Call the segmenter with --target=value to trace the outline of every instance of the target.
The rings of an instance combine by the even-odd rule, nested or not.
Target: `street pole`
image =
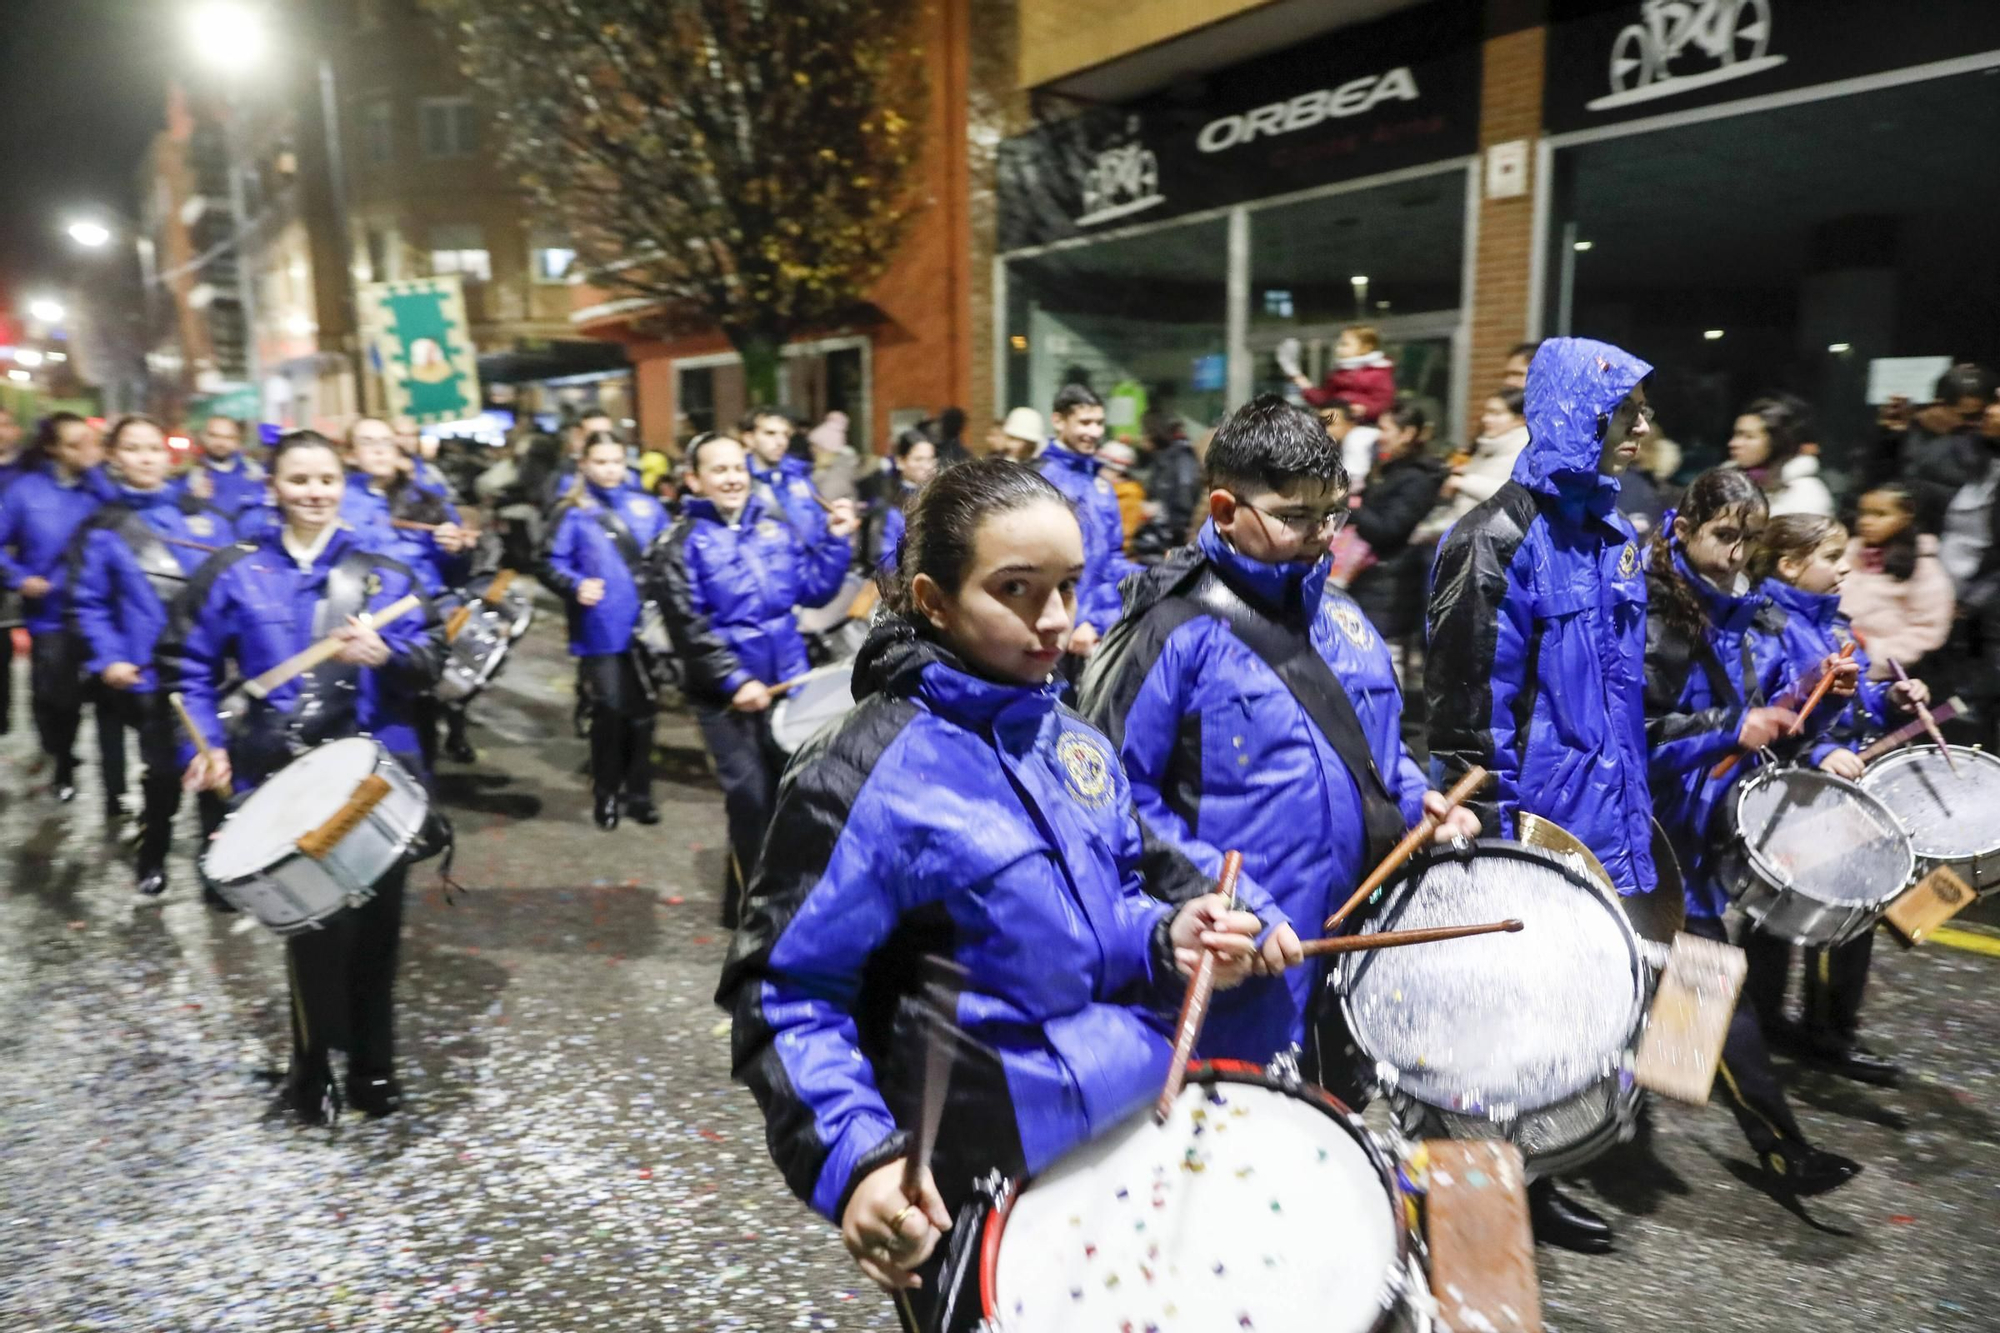
[[[339,260],[338,289],[345,329],[341,346],[353,376],[354,410],[365,411],[365,373],[360,354],[360,327],[353,278],[352,245],[337,92],[337,78],[331,57],[323,52],[317,64],[330,199],[336,231]],[[322,30],[322,44],[328,35]]]
[[[241,99],[232,94],[227,100],[227,112],[224,122],[224,144],[234,233],[239,305],[244,323],[244,365],[256,410],[256,425],[263,421],[263,391],[257,333],[255,279],[249,243],[249,219],[242,173],[243,157],[240,126]]]

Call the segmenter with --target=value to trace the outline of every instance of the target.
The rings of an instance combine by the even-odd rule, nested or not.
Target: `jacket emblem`
[[[212,535],[214,531],[214,521],[206,515],[194,515],[186,517],[186,525],[189,531],[196,536],[205,537]]]
[[[1056,744],[1056,756],[1063,770],[1066,787],[1077,800],[1090,807],[1101,807],[1109,801],[1111,785],[1108,759],[1102,749],[1076,732],[1068,732]]]
[[[1338,606],[1332,610],[1332,619],[1352,644],[1358,648],[1367,648],[1371,641],[1369,626],[1359,611],[1351,606]]]
[[[775,522],[769,519],[760,519],[755,529],[757,534],[760,538],[769,539],[776,537],[779,530]]]
[[[1112,488],[1108,481],[1101,477],[1095,479],[1094,485],[1098,491],[1106,493],[1111,492]]]
[[[635,498],[627,502],[628,511],[637,518],[646,518],[649,513],[648,507],[643,499]]]
[[[1621,577],[1629,578],[1636,572],[1638,565],[1637,545],[1627,542],[1622,552],[1619,565],[1619,573]]]
[[[383,589],[383,584],[379,573],[372,571],[364,577],[363,586],[365,595],[371,599],[379,595]]]

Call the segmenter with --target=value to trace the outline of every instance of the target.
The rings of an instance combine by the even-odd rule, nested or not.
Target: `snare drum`
[[[1522,919],[1524,931],[1345,955],[1335,975],[1348,1027],[1404,1131],[1412,1137],[1506,1138],[1519,1148],[1531,1176],[1562,1171],[1593,1158],[1629,1130],[1637,1099],[1630,1060],[1642,1027],[1650,978],[1633,929],[1614,894],[1570,860],[1515,843],[1485,838],[1470,857],[1440,854],[1421,859],[1386,889],[1380,910],[1363,925],[1363,933]]]
[[[1148,1108],[1098,1140],[1075,1149],[1003,1200],[981,1237],[980,1288],[985,1317],[998,1333],[1044,1333],[1059,1329],[1258,1330],[1262,1333],[1371,1333],[1424,1327],[1412,1294],[1421,1289],[1422,1275],[1412,1258],[1405,1205],[1391,1165],[1356,1117],[1318,1088],[1287,1082],[1247,1065],[1195,1065],[1170,1121],[1158,1126]]]
[[[1860,782],[1862,789],[1885,805],[1910,835],[1919,878],[1938,867],[1948,867],[1982,895],[2000,885],[2000,758],[1978,749],[1951,746],[1956,773],[1934,746],[1911,746],[1872,764]]]
[[[1724,802],[1729,835],[1716,863],[1717,879],[1751,921],[1772,936],[1810,947],[1834,947],[1869,929],[1911,882],[1916,865],[1910,837],[1886,805],[1857,785],[1816,769],[1766,767],[1740,783]]]
[[[446,661],[435,689],[436,697],[445,703],[458,703],[470,698],[487,684],[500,667],[513,641],[509,623],[501,612],[492,607],[482,605],[475,608],[458,635],[451,641]]]
[[[225,899],[281,936],[319,928],[327,919],[372,897],[376,883],[415,848],[426,821],[430,800],[421,785],[374,739],[348,738],[318,746],[279,770],[228,816],[201,859],[201,870]]]
[[[851,711],[855,705],[852,690],[853,661],[849,659],[807,672],[773,707],[771,719],[773,738],[781,750],[788,754],[794,753],[822,728]]]
[[[517,639],[527,631],[534,617],[534,604],[532,596],[520,579],[513,579],[506,585],[497,601],[497,608],[511,638]],[[483,596],[498,575],[492,575],[469,585],[466,591],[468,596]]]

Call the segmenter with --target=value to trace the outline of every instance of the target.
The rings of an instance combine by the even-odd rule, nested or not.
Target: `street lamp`
[[[111,238],[111,231],[99,222],[85,220],[73,222],[67,229],[67,233],[72,240],[85,248],[96,249],[105,246]]]
[[[31,301],[28,307],[28,311],[31,317],[46,324],[58,324],[64,319],[66,312],[64,307],[54,299],[42,298]]]
[[[212,64],[240,67],[257,64],[266,56],[268,40],[263,14],[258,7],[236,0],[205,0],[191,12],[188,24],[191,43],[197,56]]]

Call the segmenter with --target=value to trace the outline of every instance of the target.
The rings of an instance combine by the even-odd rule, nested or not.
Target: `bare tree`
[[[719,327],[741,354],[752,399],[776,402],[779,351],[790,337],[854,319],[892,254],[915,204],[912,188],[925,100],[922,54],[914,42],[918,0],[425,0],[451,26],[465,70],[494,103],[504,160],[520,173],[546,219],[571,237],[594,281],[616,295],[656,301],[662,332]]]

